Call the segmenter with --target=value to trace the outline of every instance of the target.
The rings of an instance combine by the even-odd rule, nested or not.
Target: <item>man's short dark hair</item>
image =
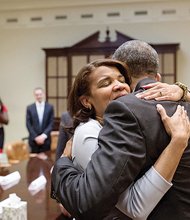
[[[143,76],[141,75],[150,74],[157,74],[159,65],[159,60],[158,55],[155,49],[147,43],[139,40],[133,40],[123,43],[115,52],[112,58],[123,62],[126,63],[129,69],[128,70],[129,74],[133,77],[137,78]]]

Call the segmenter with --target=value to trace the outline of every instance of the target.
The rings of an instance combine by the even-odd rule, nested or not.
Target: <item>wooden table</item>
[[[2,176],[6,175],[15,171],[19,171],[21,178],[20,182],[16,185],[6,190],[2,190],[0,187],[0,201],[1,201],[9,197],[9,194],[16,193],[20,197],[22,201],[27,201],[27,206],[28,220],[51,220],[60,219],[60,215],[61,213],[58,205],[55,200],[50,198],[50,190],[51,184],[50,177],[50,170],[54,162],[54,155],[49,154],[47,159],[43,160],[36,157],[31,157],[27,160],[22,161],[17,164],[13,164],[9,167],[0,169],[0,175]],[[33,180],[37,178],[41,173],[46,177],[47,181],[46,188],[43,190],[32,196],[28,190],[28,186]]]

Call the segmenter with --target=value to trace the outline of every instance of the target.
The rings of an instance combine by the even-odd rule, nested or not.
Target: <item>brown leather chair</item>
[[[8,159],[10,163],[15,163],[29,158],[29,151],[28,144],[23,141],[15,141],[15,142],[8,144],[5,146],[5,152],[7,155]]]

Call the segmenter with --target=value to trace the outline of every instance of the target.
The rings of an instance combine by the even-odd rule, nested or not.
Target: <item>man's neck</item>
[[[134,91],[136,86],[140,80],[145,79],[143,78],[147,78],[147,76],[141,76],[143,77],[134,78],[136,77],[131,77],[131,82],[132,80],[131,86],[130,84],[131,91]]]
[[[131,82],[132,80],[131,86],[130,84],[131,91],[134,91],[139,81],[140,81],[146,78],[150,78],[150,79],[158,81],[156,77],[152,75],[148,74],[144,75],[141,75],[143,76],[136,78],[138,77],[131,77]]]

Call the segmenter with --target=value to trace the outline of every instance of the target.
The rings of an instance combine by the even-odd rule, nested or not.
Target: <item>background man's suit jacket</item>
[[[65,131],[65,126],[67,127],[72,126],[72,118],[69,113],[70,112],[64,112],[61,117],[61,120],[59,130],[59,135],[57,147],[56,152],[56,160],[59,159],[63,152],[65,148],[67,142],[71,137],[72,136],[66,129]]]
[[[118,199],[118,195],[122,192],[135,180],[145,173],[157,159],[163,150],[168,144],[170,139],[165,130],[156,109],[157,100],[147,101],[136,98],[133,93],[119,98],[111,102],[108,107],[105,114],[104,126],[99,135],[99,149],[93,155],[91,161],[88,165],[84,173],[80,174],[69,159],[64,157],[59,159],[54,167],[52,175],[52,181],[56,196],[64,205],[66,209],[80,219],[102,219],[110,209],[114,206]],[[173,187],[169,190],[150,215],[148,219],[158,220],[185,220],[190,219],[190,144],[185,151],[173,179]],[[187,110],[190,118],[190,103],[163,101],[161,102],[170,117],[174,113],[178,104],[184,105]],[[144,84],[152,81],[145,79]],[[172,160],[172,158],[167,159]]]
[[[53,123],[54,113],[53,106],[46,102],[44,108],[44,112],[43,116],[42,125],[40,126],[38,115],[35,103],[30,105],[27,107],[26,120],[26,125],[29,132],[29,144],[33,153],[37,153],[42,152],[49,150],[50,150],[51,139],[50,134],[53,128]],[[47,135],[47,139],[46,139],[44,144],[39,146],[39,145],[35,144],[37,143],[33,140],[39,135],[43,133]]]

